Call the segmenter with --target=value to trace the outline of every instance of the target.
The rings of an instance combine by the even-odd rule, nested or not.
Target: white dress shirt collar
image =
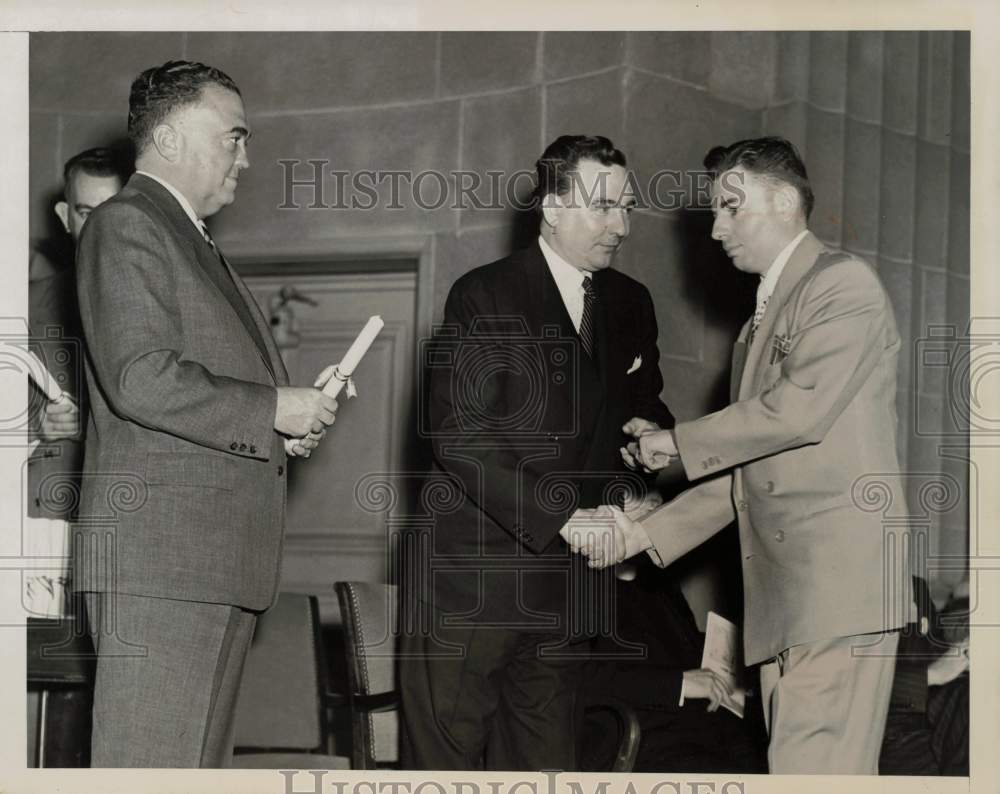
[[[584,295],[583,280],[591,275],[582,271],[566,261],[547,243],[543,237],[539,236],[538,241],[541,250],[575,328],[579,332],[584,306]]]
[[[769,299],[782,273],[794,250],[808,232],[808,229],[802,231],[787,244],[776,257],[773,263],[762,277],[758,290],[758,301]]]
[[[135,173],[140,174],[157,182],[170,192],[180,205],[186,214],[198,230],[200,234],[205,235],[203,222],[197,216],[194,210],[184,195],[171,184],[160,177],[148,172],[137,169]]]

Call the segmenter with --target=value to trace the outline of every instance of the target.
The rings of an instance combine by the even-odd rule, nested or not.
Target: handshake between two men
[[[619,563],[650,548],[652,543],[639,520],[662,503],[658,494],[654,492],[644,497],[629,499],[623,509],[606,504],[594,509],[578,508],[560,531],[561,537],[568,543],[574,552],[584,554],[588,559],[588,565],[593,568],[602,568]],[[657,424],[635,416],[623,426],[622,431],[634,439],[620,449],[623,460],[630,469],[650,473],[664,468],[679,457],[672,431],[660,429]]]

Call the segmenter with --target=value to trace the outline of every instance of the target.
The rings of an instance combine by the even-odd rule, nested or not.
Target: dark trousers
[[[488,627],[441,628],[432,635],[401,635],[399,672],[403,711],[402,768],[416,770],[577,770],[576,746],[578,727],[577,696],[588,643],[564,644],[562,636]],[[557,651],[546,656],[546,645]]]
[[[94,699],[91,763],[92,767],[195,768],[229,767],[232,756],[235,707],[243,667],[257,615],[232,606],[117,594],[87,593],[87,607],[91,632],[98,655]]]

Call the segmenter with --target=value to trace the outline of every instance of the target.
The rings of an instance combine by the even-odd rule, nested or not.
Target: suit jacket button
[[[744,511],[747,509],[748,505],[746,501],[742,500],[740,500],[737,504],[737,509],[740,511]]]
[[[546,436],[546,440],[550,442],[554,442],[559,440],[558,436],[554,434],[549,434]]]
[[[774,538],[776,542],[783,542],[785,535],[782,530],[779,530],[775,533]]]
[[[774,489],[774,485],[773,481],[767,481],[765,485],[765,489],[767,493],[773,493]]]
[[[236,451],[239,447],[238,443],[236,442],[232,442],[230,446],[230,450]]]
[[[251,454],[256,454],[257,450],[255,446],[254,445],[250,445],[249,450]]]
[[[277,473],[279,477],[283,475],[284,471],[284,469],[283,465],[279,465],[277,468]]]
[[[241,443],[239,446],[239,450],[242,451],[246,451],[247,447],[248,446],[244,443]]]

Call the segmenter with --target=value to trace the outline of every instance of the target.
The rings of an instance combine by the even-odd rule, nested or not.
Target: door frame
[[[420,340],[430,338],[434,316],[434,234],[419,235],[347,237],[327,240],[256,242],[252,246],[226,242],[224,246],[227,259],[240,276],[274,275],[277,266],[290,275],[342,272],[376,272],[412,270],[410,263],[416,262],[416,323],[414,345],[414,375],[418,374]]]

